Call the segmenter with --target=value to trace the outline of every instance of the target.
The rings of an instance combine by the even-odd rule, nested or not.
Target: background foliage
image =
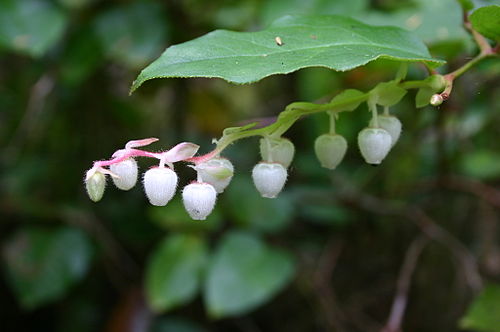
[[[449,71],[474,55],[474,45],[463,28],[460,4],[453,0],[374,1],[196,0],[161,1],[37,0],[5,0],[0,3],[0,194],[2,264],[0,321],[4,330],[93,331],[379,331],[386,321],[396,289],[398,277],[409,248],[423,247],[408,295],[408,308],[402,325],[409,331],[454,331],[461,329],[498,332],[499,312],[500,253],[498,224],[500,203],[499,84],[500,64],[490,60],[482,63],[457,81],[451,99],[439,108],[415,109],[412,93],[392,110],[404,123],[403,137],[380,167],[374,168],[364,164],[355,145],[356,134],[367,124],[370,115],[362,109],[341,117],[337,128],[351,144],[345,160],[334,173],[320,168],[313,154],[313,140],[327,130],[326,117],[322,114],[302,120],[286,134],[296,144],[297,154],[286,189],[276,200],[261,199],[251,183],[250,170],[259,159],[257,138],[242,141],[226,150],[236,167],[236,177],[206,222],[191,222],[178,197],[164,208],[150,207],[140,187],[126,193],[108,188],[104,201],[93,205],[86,196],[81,177],[92,161],[109,155],[131,138],[160,137],[154,148],[163,149],[183,140],[196,142],[209,152],[211,139],[227,127],[258,117],[270,122],[290,101],[325,101],[347,87],[368,90],[381,81],[392,79],[399,66],[394,62],[378,61],[349,72],[338,73],[322,68],[308,68],[287,76],[273,76],[252,85],[233,86],[221,80],[197,79],[154,80],[128,97],[129,87],[139,72],[169,45],[185,42],[217,28],[250,31],[261,30],[277,17],[296,13],[348,15],[371,24],[396,25],[412,31],[429,46],[432,54],[449,62],[442,70]],[[414,64],[409,73],[411,80],[425,77],[425,70]],[[192,170],[180,167],[182,185],[194,176]],[[471,5],[480,6],[499,2],[482,0]],[[152,164],[144,160],[140,162],[143,171]],[[427,234],[432,240],[422,243],[421,234]]]

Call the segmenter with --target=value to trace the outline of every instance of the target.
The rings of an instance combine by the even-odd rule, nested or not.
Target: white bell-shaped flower
[[[138,166],[136,161],[132,158],[128,158],[118,163],[111,165],[110,168],[111,171],[119,177],[112,177],[114,183],[116,187],[122,190],[128,190],[134,187],[137,181],[138,173]]]
[[[199,164],[195,167],[202,181],[212,185],[215,189],[217,193],[222,193],[229,184],[233,176],[234,172],[234,167],[231,162],[227,159],[223,158],[214,158]]]
[[[186,210],[192,219],[197,220],[205,220],[208,215],[213,211],[215,205],[216,199],[217,194],[215,189],[212,185],[208,183],[198,182],[194,182],[186,186],[185,186],[182,192],[183,203]]]
[[[287,178],[287,171],[285,167],[279,163],[275,163],[261,162],[254,166],[252,171],[252,175],[253,181],[257,189],[260,193],[262,197],[269,198],[274,198],[280,193],[283,188]]]
[[[375,165],[380,164],[382,160],[386,157],[391,148],[392,143],[392,139],[390,134],[384,129],[380,128],[364,128],[358,135],[358,142],[359,148],[363,157],[367,163]]]
[[[399,139],[400,135],[402,131],[402,124],[398,118],[394,116],[388,115],[379,115],[378,118],[378,123],[379,127],[386,130],[390,135],[392,140],[391,147],[395,145]],[[370,126],[373,126],[373,118],[370,122]]]
[[[151,204],[157,206],[164,206],[171,200],[175,193],[178,180],[177,174],[171,169],[167,167],[154,167],[145,172],[143,181],[145,192]]]
[[[340,163],[344,157],[347,149],[347,143],[346,139],[342,136],[337,134],[325,134],[318,137],[315,141],[314,147],[315,153],[322,167],[330,169],[335,169]]]

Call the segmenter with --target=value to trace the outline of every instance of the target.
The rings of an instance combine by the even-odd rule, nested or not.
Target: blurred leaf
[[[301,216],[306,220],[315,223],[327,225],[343,226],[349,224],[352,220],[350,211],[340,206],[332,205],[307,204],[303,206],[300,210]]]
[[[201,327],[197,324],[189,320],[175,317],[169,317],[167,318],[161,318],[155,321],[152,327],[148,332],[206,332],[207,330]]]
[[[471,14],[469,18],[473,28],[484,36],[490,39],[498,41],[500,40],[500,5],[492,5],[477,9]]]
[[[59,3],[64,6],[71,9],[79,9],[83,8],[91,3],[95,1],[96,0],[58,0]]]
[[[149,263],[146,269],[145,285],[147,298],[153,310],[158,311],[166,311],[189,302],[195,296],[198,291],[200,284],[201,275],[205,265],[207,256],[206,247],[203,239],[197,236],[182,234],[178,234],[169,236],[163,240],[157,249],[153,252]]]
[[[89,266],[91,255],[91,246],[85,234],[78,230],[70,228],[62,228],[55,230],[48,230],[37,228],[29,228],[17,233],[4,247],[3,254],[7,264],[7,275],[14,292],[22,306],[28,309],[32,309],[61,298],[71,286],[84,277]]]
[[[462,172],[469,176],[482,179],[495,178],[500,176],[500,156],[497,151],[492,151],[482,149],[484,150],[476,150],[470,153],[464,155],[461,165]]]
[[[213,212],[209,215],[205,221],[194,221],[190,218],[183,205],[182,201],[179,197],[175,197],[172,201],[170,201],[166,207],[149,207],[149,215],[154,222],[163,228],[174,231],[188,232],[207,231],[216,230],[220,228],[222,222],[222,218],[219,207],[216,206]]]
[[[76,34],[70,39],[66,50],[65,51],[65,55],[62,59],[60,68],[62,79],[69,84],[74,85],[79,83],[90,75],[97,66],[102,58],[102,51],[99,42],[94,34],[85,27],[80,32]]]
[[[225,205],[226,209],[234,221],[250,229],[270,233],[276,232],[285,228],[292,220],[294,212],[293,205],[289,195],[283,192],[275,199],[262,198],[252,183],[250,176],[235,176],[222,198]]]
[[[243,28],[247,26],[251,22],[255,15],[256,7],[255,1],[251,0],[240,0],[238,1],[234,1],[227,3],[227,5],[217,9],[214,13],[210,13],[210,15],[214,25],[221,28],[227,28],[234,29]]]
[[[217,30],[194,40],[170,47],[156,60],[142,71],[133,84],[131,91],[135,90],[146,81],[155,78],[182,77],[218,77],[233,83],[251,83],[271,75],[290,73],[302,68],[320,66],[335,70],[344,71],[358,67],[376,59],[383,58],[399,61],[422,61],[433,68],[442,65],[443,61],[431,58],[424,44],[411,34],[401,29],[393,27],[378,27],[370,26],[346,17],[338,16],[288,16],[274,22],[272,26],[265,30],[257,32],[237,32],[222,30]],[[283,43],[281,46],[276,42],[275,37],[280,37]]]
[[[412,31],[426,43],[431,44],[442,42],[449,42],[452,40],[459,40],[463,41],[469,38],[468,33],[464,30],[462,22],[462,10],[459,3],[455,0],[414,0],[415,8],[405,8],[392,12],[383,12],[371,11],[355,16],[369,24],[382,25],[394,25]]]
[[[0,46],[25,54],[35,57],[41,56],[61,38],[66,24],[66,18],[62,12],[50,2],[41,0],[2,0],[0,3]]]
[[[472,1],[470,0],[456,0],[459,2],[462,7],[464,11],[468,11],[474,8],[474,5]]]
[[[493,332],[500,332],[500,285],[492,284],[486,286],[480,294],[474,299],[465,316],[461,319],[460,324],[461,328],[476,330],[474,331]]]
[[[337,14],[351,16],[364,11],[368,6],[368,0],[351,0],[347,1],[343,0],[311,0],[307,1],[299,0],[268,0],[265,1],[261,11],[261,21],[266,25],[279,18],[286,15],[295,15],[299,14],[306,15],[326,15]]]
[[[240,315],[249,312],[267,301],[288,283],[293,276],[294,264],[289,254],[281,250],[271,248],[266,245],[257,237],[248,233],[231,232],[226,234],[220,241],[210,265],[204,290],[207,309],[210,316],[217,318]]]
[[[96,20],[95,24],[96,32],[103,48],[110,58],[120,63],[133,69],[140,68],[159,54],[166,43],[168,28],[162,12],[162,7],[159,3],[155,3],[147,2],[133,2],[121,7],[115,8],[101,14]]]

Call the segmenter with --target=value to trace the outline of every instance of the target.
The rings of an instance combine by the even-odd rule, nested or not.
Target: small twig
[[[479,291],[482,287],[482,279],[478,270],[476,259],[463,244],[445,229],[440,226],[419,207],[385,200],[360,192],[356,192],[352,189],[342,198],[348,202],[356,204],[365,210],[384,215],[402,216],[414,222],[420,229],[425,234],[431,239],[436,241],[449,249],[462,265],[463,272],[468,285],[475,292]]]
[[[500,190],[476,180],[454,175],[450,175],[439,179],[433,179],[427,180],[416,186],[419,187],[445,187],[469,193],[474,195],[493,206],[500,208]]]
[[[344,317],[337,304],[337,300],[333,289],[331,286],[331,279],[339,256],[342,250],[343,243],[336,240],[331,239],[326,245],[322,255],[320,256],[317,268],[314,274],[314,286],[317,293],[319,302],[323,311],[323,315],[326,319],[328,324],[333,331],[341,332],[345,330],[341,322]]]
[[[15,158],[17,151],[24,141],[27,135],[30,133],[45,105],[46,99],[53,89],[55,84],[54,79],[50,74],[43,74],[36,82],[31,89],[25,111],[15,131],[7,145],[6,149],[7,153],[11,155],[11,158]]]
[[[463,24],[467,31],[471,34],[479,49],[479,54],[459,68],[443,76],[446,82],[445,89],[440,94],[443,100],[447,100],[451,93],[453,86],[454,80],[470,69],[472,67],[484,59],[493,56],[498,55],[496,48],[492,48],[487,39],[475,30],[473,28],[470,22],[469,22],[467,13],[464,12],[463,19]]]
[[[109,261],[114,269],[109,269],[108,263],[105,267],[111,273],[110,277],[118,289],[124,289],[129,287],[130,283],[136,281],[140,275],[140,269],[138,264],[120,243],[95,215],[83,211],[71,209],[64,209],[61,213],[62,219],[67,221],[80,227],[92,236],[102,249],[104,255]]]
[[[401,327],[408,300],[408,295],[412,276],[416,267],[418,259],[428,242],[428,238],[420,235],[411,244],[406,254],[397,283],[397,290],[393,302],[389,317],[385,326],[381,331],[384,332],[397,332],[401,331]]]

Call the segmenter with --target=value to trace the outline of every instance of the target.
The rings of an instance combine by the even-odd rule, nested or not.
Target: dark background
[[[424,248],[412,277],[403,327],[410,331],[456,331],[461,317],[483,284],[500,282],[499,214],[500,200],[500,137],[499,62],[486,60],[457,80],[450,100],[440,107],[416,109],[412,91],[392,111],[403,123],[403,136],[379,168],[364,164],[356,145],[356,135],[370,119],[365,106],[340,118],[337,129],[350,143],[345,160],[334,172],[320,168],[313,151],[314,138],[327,131],[326,114],[300,120],[286,135],[295,143],[297,151],[284,192],[275,200],[260,199],[251,183],[250,171],[259,158],[257,137],[235,143],[225,153],[234,163],[237,172],[228,190],[220,196],[214,216],[201,224],[190,220],[180,206],[179,195],[165,208],[150,207],[140,185],[126,193],[109,185],[102,201],[96,204],[87,199],[82,176],[94,160],[105,159],[131,139],[159,137],[151,149],[162,150],[183,141],[196,142],[204,153],[211,149],[211,139],[220,136],[223,129],[256,118],[273,118],[291,101],[326,101],[345,88],[368,90],[381,81],[393,79],[399,64],[382,60],[343,74],[319,68],[306,69],[290,75],[271,77],[252,85],[236,86],[217,79],[186,79],[152,80],[129,97],[128,89],[139,72],[168,46],[187,41],[218,28],[252,31],[262,29],[275,18],[291,13],[336,13],[357,17],[368,23],[397,25],[414,30],[429,46],[433,55],[448,60],[443,72],[457,68],[477,52],[461,25],[461,9],[455,1],[340,0],[336,1],[182,0],[175,1],[5,0],[0,3],[0,234],[3,276],[0,280],[0,325],[2,331],[379,331],[387,320],[402,265],[411,245]],[[205,238],[212,249],[225,234],[235,230],[251,231],[268,244],[282,249],[294,256],[294,275],[275,295],[236,316],[217,320],[208,318],[202,295],[166,313],[152,315],[142,295],[144,275],[151,254],[166,235],[193,232]],[[58,262],[67,260],[79,266],[73,276],[58,270]],[[425,69],[415,64],[410,66],[409,79],[425,79]],[[190,168],[179,166],[181,185],[195,177]],[[49,242],[65,233],[55,250],[46,250]],[[149,160],[139,160],[142,171],[154,163]]]

